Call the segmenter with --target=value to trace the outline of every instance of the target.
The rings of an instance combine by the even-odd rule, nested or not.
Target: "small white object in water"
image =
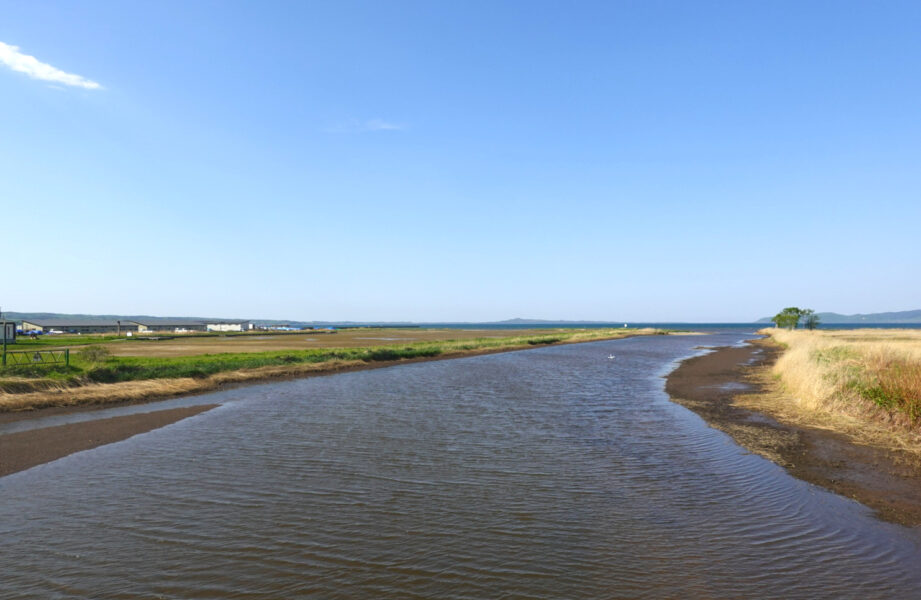
[[[614,355],[610,355],[609,354],[608,359],[614,359],[615,357]]]

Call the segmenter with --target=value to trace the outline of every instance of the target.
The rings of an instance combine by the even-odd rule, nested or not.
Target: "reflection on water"
[[[664,395],[661,376],[676,359],[693,352],[700,339],[656,336],[425,363],[238,389],[225,406],[165,428],[0,479],[0,597],[225,598],[393,598],[828,597],[909,597],[921,589],[919,533],[875,521],[863,507],[791,478],[773,464],[747,453]],[[737,343],[740,334],[722,334],[708,343]]]

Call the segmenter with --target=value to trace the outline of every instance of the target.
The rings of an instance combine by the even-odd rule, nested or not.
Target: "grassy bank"
[[[214,389],[224,384],[288,376],[295,376],[411,359],[423,359],[517,349],[561,343],[570,343],[658,333],[652,330],[608,329],[554,330],[535,335],[516,335],[467,339],[449,339],[395,345],[213,354],[171,357],[110,356],[101,345],[71,353],[71,366],[7,368],[0,373],[0,411],[21,410],[45,407],[151,399]]]
[[[334,332],[323,330],[308,330],[295,332],[279,331],[212,332],[177,333],[167,332],[132,332],[131,338],[127,336],[127,332],[118,335],[114,334],[58,334],[54,335],[46,334],[33,338],[26,334],[19,334],[15,344],[10,345],[10,350],[28,350],[33,349],[40,350],[54,348],[76,348],[92,345],[116,343],[134,343],[139,344],[160,342],[165,340],[184,339],[182,340],[228,338],[277,337],[296,335],[328,335]]]
[[[784,392],[801,408],[807,411],[836,415],[862,423],[882,425],[893,431],[916,433],[921,429],[921,331],[911,330],[790,331],[782,329],[762,330],[785,349],[773,368],[773,376],[782,386]]]

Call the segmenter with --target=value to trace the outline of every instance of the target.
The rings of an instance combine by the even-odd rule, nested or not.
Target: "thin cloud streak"
[[[380,119],[372,119],[365,123],[367,130],[371,131],[404,130],[404,125],[384,121]]]
[[[397,131],[405,129],[406,125],[391,122],[380,119],[371,119],[363,121],[356,119],[351,120],[326,128],[325,131],[329,133],[359,133],[381,131]]]
[[[39,60],[32,56],[21,53],[18,47],[0,42],[0,62],[6,65],[15,71],[23,73],[32,78],[86,89],[103,89],[100,84],[76,74],[67,73]]]

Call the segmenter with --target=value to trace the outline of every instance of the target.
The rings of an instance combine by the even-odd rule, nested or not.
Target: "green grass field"
[[[597,329],[593,330],[553,330],[542,334],[427,341],[397,345],[315,348],[300,350],[286,350],[162,357],[148,356],[111,356],[102,343],[115,336],[81,336],[92,343],[76,345],[70,351],[70,365],[38,365],[10,366],[0,371],[0,392],[17,393],[38,389],[42,381],[67,386],[77,386],[89,383],[104,383],[183,378],[205,378],[218,373],[299,364],[317,364],[347,361],[358,361],[366,363],[436,357],[441,355],[517,348],[558,343],[617,338],[637,334],[637,329]],[[33,339],[28,349],[35,350],[50,346]],[[17,350],[26,350],[25,344],[17,344]]]

